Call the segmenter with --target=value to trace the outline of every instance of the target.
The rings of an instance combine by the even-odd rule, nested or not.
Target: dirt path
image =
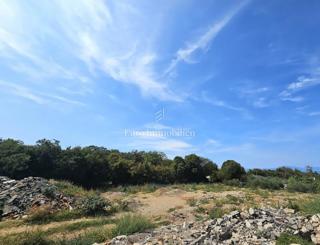
[[[106,192],[101,195],[112,200],[119,199],[125,199],[134,204],[132,209],[134,212],[154,218],[163,218],[169,220],[174,223],[179,222],[186,219],[189,220],[194,220],[195,216],[193,211],[196,207],[193,207],[187,202],[193,199],[196,200],[204,199],[213,200],[220,198],[224,198],[229,195],[240,197],[244,196],[244,193],[240,191],[207,192],[203,191],[195,191],[191,192],[180,189],[169,188],[167,187],[163,187],[151,193],[142,193],[130,194],[118,192]]]

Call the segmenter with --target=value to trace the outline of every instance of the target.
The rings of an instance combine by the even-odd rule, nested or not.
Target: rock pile
[[[251,244],[275,244],[276,239],[282,233],[286,233],[300,235],[311,240],[316,244],[320,244],[320,215],[314,215],[309,217],[305,217],[294,214],[294,210],[288,209],[250,209],[244,212],[234,211],[224,217],[203,222],[184,223],[180,225],[172,225],[166,226],[144,233],[136,234],[128,236],[118,236],[105,244],[116,245],[133,244],[137,245],[170,244]]]
[[[45,179],[37,177],[30,177],[19,180],[15,180],[4,176],[0,176],[0,204],[2,212],[2,217],[18,218],[22,216],[31,208],[46,205],[50,206],[54,210],[65,208],[71,208],[71,205],[73,202],[72,198],[65,196],[58,192],[56,187],[50,183]]]

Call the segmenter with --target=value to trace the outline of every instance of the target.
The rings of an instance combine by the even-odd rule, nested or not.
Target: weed
[[[192,207],[196,206],[197,202],[195,198],[189,198],[191,199],[187,199],[186,201],[188,205]]]
[[[304,239],[299,236],[287,234],[288,233],[284,233],[277,239],[276,244],[277,245],[285,245],[296,244],[305,245],[309,245],[314,244]]]
[[[213,209],[209,210],[209,216],[211,219],[220,218],[225,214],[224,210],[220,208],[211,208]]]
[[[140,232],[154,227],[154,225],[146,218],[140,215],[136,215],[128,214],[123,216],[118,220],[116,222],[116,226],[113,230],[112,232],[113,236],[122,235],[128,235],[136,232]]]

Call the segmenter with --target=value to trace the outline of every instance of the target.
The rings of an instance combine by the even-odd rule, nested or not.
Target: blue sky
[[[218,163],[228,159],[235,159],[247,167],[260,167],[320,165],[320,98],[320,2],[316,0],[303,1],[293,0],[248,1],[210,0],[165,0],[161,1],[135,0],[69,0],[21,1],[0,1],[0,137],[20,139],[27,143],[33,143],[40,138],[59,139],[63,146],[93,144],[123,150],[157,150],[165,152],[169,157],[194,153],[207,157]],[[181,129],[192,132],[192,135],[126,135],[126,131],[151,132],[168,132]]]

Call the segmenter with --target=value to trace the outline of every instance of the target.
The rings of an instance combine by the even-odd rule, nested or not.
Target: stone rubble
[[[235,244],[250,245],[257,244],[271,245],[276,244],[276,239],[283,233],[299,235],[311,240],[316,244],[320,244],[320,214],[311,216],[300,216],[291,209],[274,209],[270,208],[260,209],[255,209],[251,208],[247,211],[240,212],[234,211],[220,218],[201,222],[186,222],[180,225],[170,225],[161,227],[144,233],[140,233],[127,236],[119,236],[105,243],[109,245],[128,245],[132,244],[137,245],[162,245],[166,244],[174,245],[183,244],[187,245],[206,244]]]
[[[4,176],[0,176],[0,203],[2,212],[1,216],[4,218],[17,218],[21,217],[27,213],[30,208],[46,205],[55,210],[66,208],[72,209],[73,199],[65,196],[58,192],[56,187],[48,182],[46,179],[38,177],[30,177],[19,180],[15,180]]]

